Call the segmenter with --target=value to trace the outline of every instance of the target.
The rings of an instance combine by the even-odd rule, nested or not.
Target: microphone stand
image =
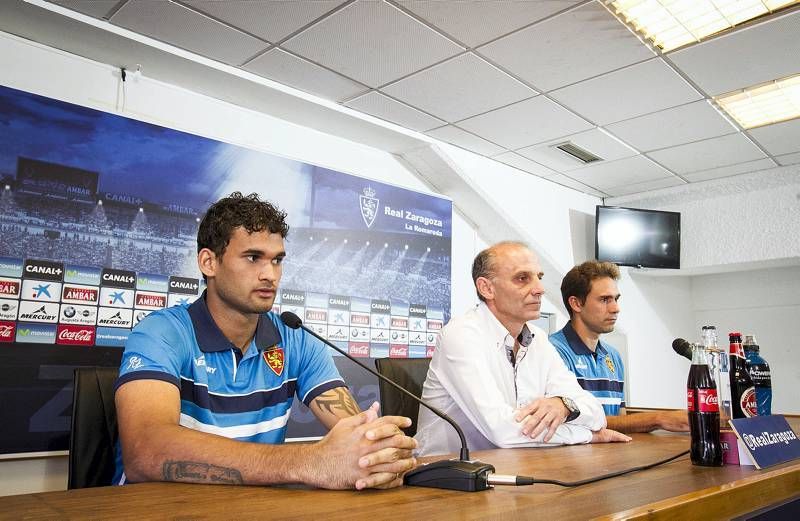
[[[462,430],[452,418],[436,408],[426,403],[418,397],[390,379],[371,369],[345,351],[339,348],[303,324],[301,319],[294,313],[286,311],[280,315],[281,320],[289,327],[293,329],[300,328],[380,379],[411,398],[450,424],[456,430],[461,442],[460,458],[456,459],[444,460],[423,464],[405,474],[404,479],[404,485],[447,489],[471,492],[485,490],[492,486],[488,481],[489,474],[496,472],[494,466],[475,460],[470,460],[468,445]]]

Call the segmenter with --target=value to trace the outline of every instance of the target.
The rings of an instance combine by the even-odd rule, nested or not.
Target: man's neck
[[[206,303],[211,316],[217,326],[226,338],[243,352],[245,353],[256,332],[259,314],[244,314],[232,309],[223,302],[216,294],[209,291],[207,292]]]
[[[523,328],[526,322],[503,316],[500,316],[492,306],[487,304],[487,307],[489,310],[513,338],[516,339],[522,331]]]
[[[599,340],[599,335],[590,330],[578,319],[573,318],[570,322],[574,330],[578,336],[593,354],[596,350]]]

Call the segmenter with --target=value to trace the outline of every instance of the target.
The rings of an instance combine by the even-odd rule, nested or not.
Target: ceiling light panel
[[[715,99],[719,106],[724,110],[743,127],[747,129],[776,123],[793,119],[800,117],[800,74],[720,96]]]
[[[800,0],[608,0],[607,3],[612,10],[639,33],[665,52],[693,43],[698,42],[707,37],[745,22],[770,13],[793,4],[800,3]]]

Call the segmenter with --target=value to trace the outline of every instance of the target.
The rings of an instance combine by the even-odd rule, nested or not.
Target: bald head
[[[478,298],[482,301],[486,300],[478,289],[478,279],[483,278],[490,279],[496,276],[498,267],[498,259],[510,253],[522,250],[530,251],[529,247],[524,243],[519,241],[504,241],[495,244],[483,250],[475,257],[472,267],[472,276]]]

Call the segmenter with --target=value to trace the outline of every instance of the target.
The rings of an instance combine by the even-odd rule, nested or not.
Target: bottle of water
[[[720,428],[724,430],[730,430],[728,422],[732,417],[731,387],[730,383],[729,362],[729,358],[726,351],[722,350],[718,347],[718,339],[715,325],[706,325],[701,328],[701,337],[703,346],[708,354],[708,358],[711,374],[715,381],[717,387],[719,402],[719,418]]]
[[[769,365],[759,354],[760,347],[757,343],[754,335],[746,335],[743,343],[743,347],[745,352],[747,369],[753,381],[755,388],[758,416],[771,415],[771,410],[772,393],[771,386],[771,377]]]

